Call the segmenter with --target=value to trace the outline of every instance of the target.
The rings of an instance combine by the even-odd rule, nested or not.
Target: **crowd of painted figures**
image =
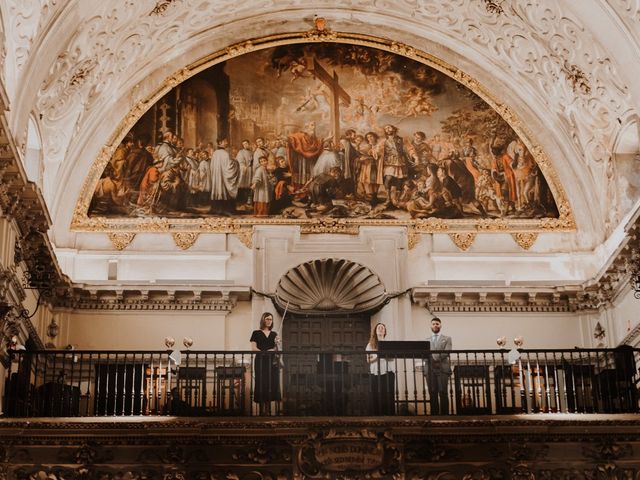
[[[168,216],[219,215],[272,216],[283,218],[306,218],[320,215],[361,218],[427,218],[531,217],[553,216],[556,209],[551,193],[536,163],[520,139],[516,137],[498,143],[470,138],[453,138],[448,134],[435,134],[429,137],[422,131],[415,131],[409,140],[402,139],[394,125],[385,125],[382,130],[362,133],[348,128],[337,141],[316,136],[314,122],[308,122],[302,130],[275,138],[258,137],[241,141],[241,145],[230,147],[227,137],[216,142],[189,147],[174,132],[166,131],[157,146],[149,145],[149,137],[128,135],[115,151],[97,185],[90,208],[91,215]]]

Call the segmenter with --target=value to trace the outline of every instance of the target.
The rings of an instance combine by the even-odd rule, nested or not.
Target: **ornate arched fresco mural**
[[[85,183],[85,191],[76,211],[75,226],[148,225],[150,219],[162,218],[165,225],[203,221],[208,225],[228,227],[232,224],[342,222],[358,224],[408,224],[435,222],[444,230],[448,224],[468,227],[497,221],[503,230],[508,227],[569,228],[574,226],[569,206],[548,162],[540,151],[531,151],[531,142],[504,120],[505,108],[499,114],[477,84],[458,71],[416,55],[404,56],[399,48],[376,48],[376,44],[296,41],[260,49],[245,46],[185,79],[146,104],[133,125],[120,130],[119,143],[107,148],[94,166],[102,168],[99,177]]]

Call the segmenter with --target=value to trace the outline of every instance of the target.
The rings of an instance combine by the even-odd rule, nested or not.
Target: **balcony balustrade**
[[[178,416],[360,416],[397,415],[421,416],[437,414],[462,415],[486,415],[575,412],[586,413],[626,413],[639,411],[638,391],[640,350],[627,347],[614,349],[526,350],[455,350],[447,352],[451,374],[446,376],[446,391],[436,403],[429,391],[429,375],[436,369],[435,358],[443,352],[413,351],[389,351],[370,358],[365,351],[322,352],[176,351],[12,351],[4,387],[3,412],[4,417],[77,417],[157,415]],[[441,411],[433,407],[439,402]]]

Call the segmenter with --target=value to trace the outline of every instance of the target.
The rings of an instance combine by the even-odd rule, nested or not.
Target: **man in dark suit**
[[[447,352],[452,349],[452,341],[451,337],[441,334],[441,320],[435,316],[431,321],[431,327],[432,335],[429,340],[431,353],[425,365],[425,375],[430,396],[431,412],[432,415],[449,415],[448,379],[451,375],[450,356]]]

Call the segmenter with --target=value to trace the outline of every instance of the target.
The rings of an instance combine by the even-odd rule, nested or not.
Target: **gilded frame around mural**
[[[416,48],[386,39],[367,35],[339,32],[324,28],[321,32],[317,27],[309,31],[283,34],[248,40],[231,45],[179,70],[170,76],[151,94],[132,108],[98,154],[83,184],[71,223],[71,229],[75,231],[124,232],[152,232],[176,230],[189,231],[244,234],[240,232],[257,224],[272,225],[300,225],[302,233],[338,233],[357,234],[360,226],[405,226],[421,233],[465,232],[474,231],[492,233],[563,231],[575,231],[576,227],[574,216],[568,199],[557,173],[541,147],[532,141],[533,136],[508,106],[500,103],[492,92],[476,80],[457,68]],[[547,182],[558,207],[559,218],[523,219],[444,219],[436,218],[403,220],[357,219],[326,219],[240,218],[210,218],[192,219],[170,218],[127,218],[89,217],[88,212],[93,193],[104,169],[121,140],[148,109],[172,88],[189,78],[218,63],[252,51],[302,42],[329,42],[351,44],[375,48],[401,55],[436,69],[468,88],[499,113],[524,143],[538,165]]]

